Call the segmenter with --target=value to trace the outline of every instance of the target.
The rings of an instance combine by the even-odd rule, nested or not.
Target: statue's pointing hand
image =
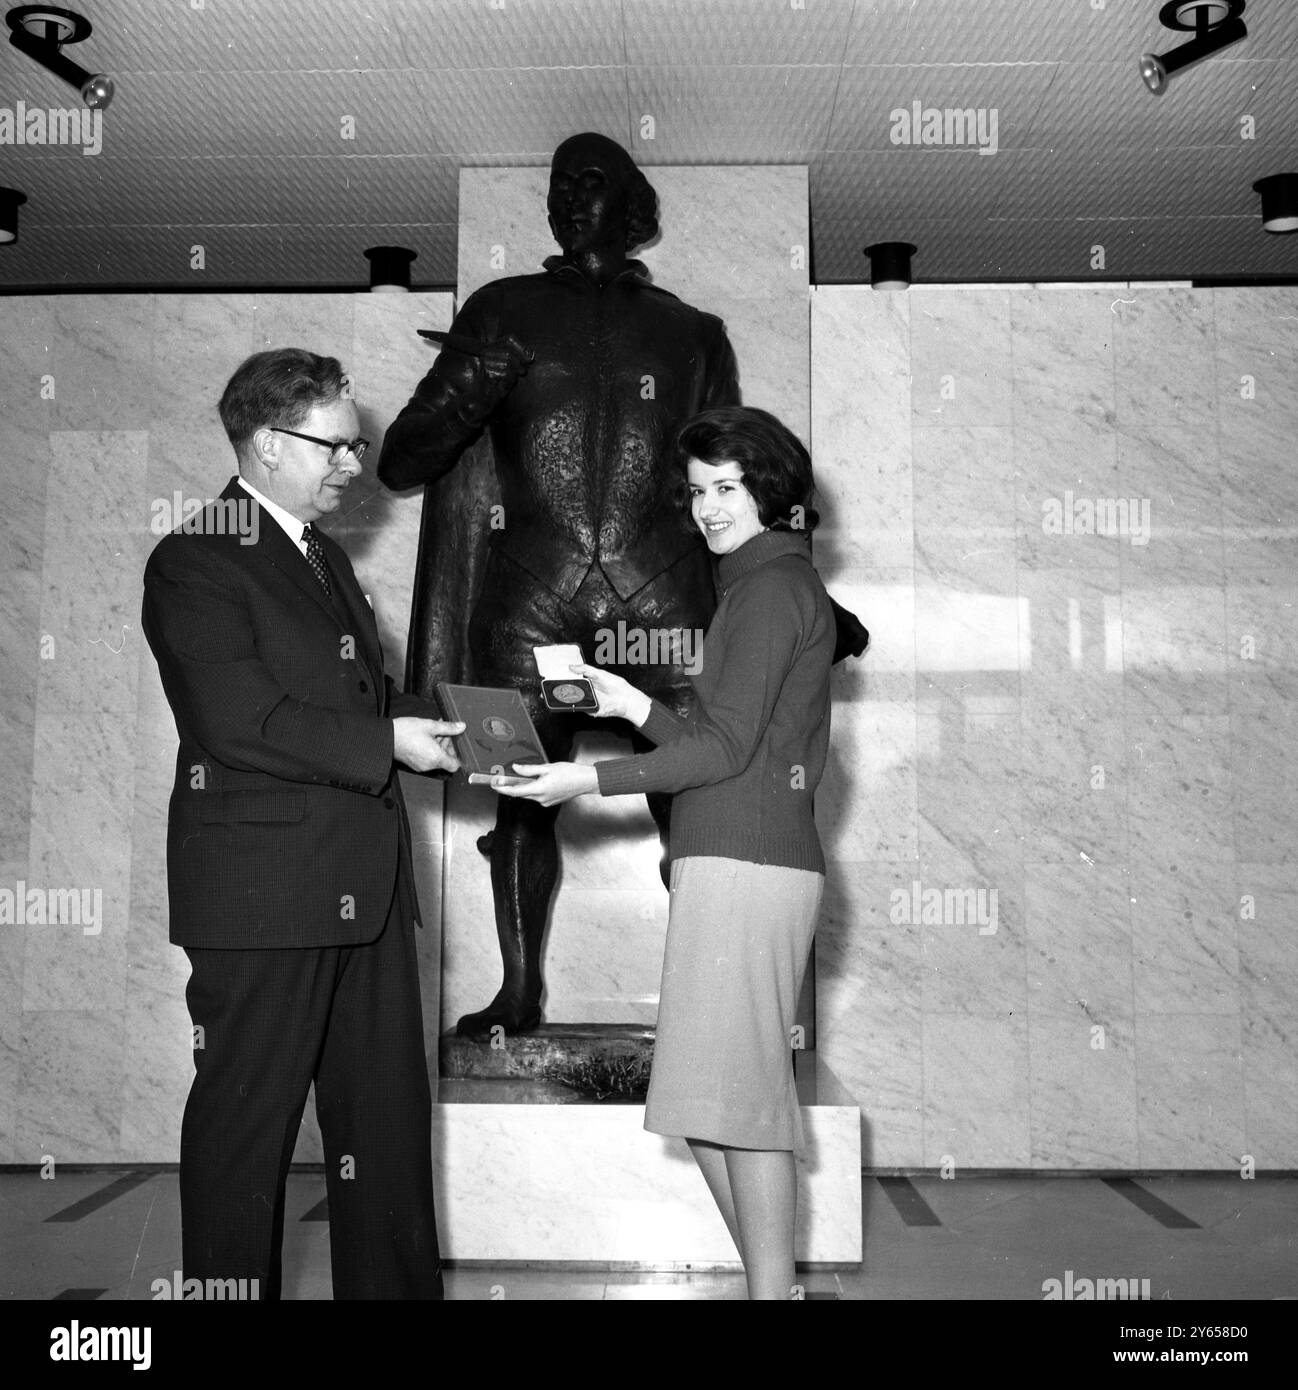
[[[474,363],[465,379],[462,374],[452,389],[459,398],[460,419],[476,427],[483,424],[500,403],[509,394],[536,356],[511,333],[487,343],[447,334],[446,346],[463,354]]]
[[[508,382],[507,389],[513,385],[521,375],[525,374],[536,354],[528,349],[511,333],[486,345],[480,356],[482,369],[490,379]]]
[[[534,353],[528,349],[511,333],[486,344],[479,358],[479,370],[477,374],[480,380],[485,379],[484,389],[490,395],[493,406],[509,394],[520,377],[525,374],[534,358]]]
[[[534,358],[534,353],[528,349],[511,333],[482,345],[476,353],[471,381],[463,392],[462,416],[476,423],[484,422],[500,402],[510,393],[520,377],[525,374]]]

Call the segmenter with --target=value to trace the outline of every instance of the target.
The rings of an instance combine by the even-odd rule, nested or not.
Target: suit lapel
[[[361,589],[345,551],[333,539],[317,529],[318,534],[324,547],[334,585],[334,595],[343,611],[350,615],[349,629],[359,632],[364,648],[364,658],[372,676],[381,687],[383,669],[382,656],[374,614]]]
[[[256,509],[257,541],[254,550],[262,559],[300,589],[330,617],[341,635],[351,632],[358,638],[358,659],[368,668],[372,681],[381,689],[382,659],[374,618],[355,581],[345,553],[333,540],[317,529],[329,562],[333,595],[326,593],[305,557],[274,518],[264,513],[259,503],[232,478],[221,497],[248,501]]]
[[[330,600],[301,552],[273,517],[264,513],[259,503],[240,487],[236,479],[232,479],[222,496],[249,500],[254,508],[257,521],[255,553],[305,593],[337,622],[337,618]]]

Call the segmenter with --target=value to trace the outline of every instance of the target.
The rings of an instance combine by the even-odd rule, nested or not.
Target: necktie
[[[328,569],[323,548],[311,524],[305,524],[303,534],[303,539],[307,547],[306,554],[307,561],[327,594],[331,594],[331,588]]]

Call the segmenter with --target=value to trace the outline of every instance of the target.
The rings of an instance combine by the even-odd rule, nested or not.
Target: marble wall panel
[[[1116,1169],[1136,1167],[1140,1159],[1137,1139],[1136,1060],[1129,1026],[1105,1027],[1102,1034],[1095,1033],[1095,1026],[1082,1018],[1038,1017],[1034,1010],[1031,1017],[1029,1050],[1030,1092],[1031,1166],[1048,1169]]]
[[[831,496],[858,486],[872,433],[887,441],[889,553],[905,558],[883,586],[834,533],[820,553],[851,579],[876,647],[836,691],[835,744],[879,767],[913,767],[916,880],[998,889],[1005,929],[990,940],[945,925],[920,928],[904,1037],[920,1047],[921,1066],[878,1044],[879,1026],[895,1018],[897,982],[869,954],[879,907],[840,891],[820,943],[820,1045],[860,1100],[871,1153],[931,1164],[959,1144],[1013,1167],[1229,1166],[1245,1142],[1274,1167],[1294,1156],[1292,1030],[1269,981],[1286,979],[1288,954],[1270,930],[1240,916],[1240,864],[1279,915],[1290,900],[1296,810],[1293,717],[1298,655],[1292,442],[1297,426],[1295,292],[1024,286],[886,295],[826,287],[813,292],[813,389],[819,486]],[[843,872],[898,871],[912,813],[903,787],[882,815],[863,808],[881,789],[878,776],[827,784],[833,849]],[[1107,536],[1094,525],[1096,503],[1110,503],[1117,525]],[[910,430],[895,403],[911,377]],[[885,724],[873,717],[881,692],[896,708]],[[899,682],[914,659],[913,707]]]
[[[1291,1166],[1293,1153],[1298,1150],[1298,1064],[1292,1004],[1298,990],[1298,961],[1293,950],[1293,924],[1298,913],[1298,898],[1291,866],[1240,860],[1236,867],[1234,913],[1240,968],[1245,1124],[1245,1153],[1251,1155],[1257,1168],[1285,1168]]]
[[[165,827],[176,745],[174,724],[139,626],[142,571],[175,496],[206,499],[219,493],[236,466],[214,408],[227,377],[249,351],[290,342],[339,355],[356,374],[363,418],[376,437],[427,367],[428,354],[414,327],[449,323],[451,296],[252,296],[106,295],[5,300],[0,316],[9,494],[5,515],[4,694],[5,764],[4,885],[89,889],[102,906],[97,924],[0,925],[0,1162],[38,1162],[47,1151],[59,1161],[166,1162],[177,1158],[180,1116],[192,1071],[184,953],[167,942]],[[375,603],[390,674],[402,678],[419,513],[418,501],[392,498],[369,478],[358,511],[336,527]],[[420,949],[421,972],[435,1048],[440,902],[441,788],[416,809],[416,836],[437,850],[420,884],[434,945]],[[318,1132],[309,1113],[297,1157],[320,1158]]]
[[[1245,1110],[1242,1051],[1242,1019],[1238,1012],[1232,1015],[1163,1014],[1136,1022],[1137,1106],[1140,1166],[1146,1168],[1237,1169],[1245,1149]],[[1274,1100],[1283,1101],[1283,1094],[1277,1090]]]
[[[816,563],[829,584],[842,566],[905,570],[913,564],[913,496],[909,352],[910,318],[908,297],[857,289],[840,291],[812,290],[812,378],[825,386],[813,393],[812,451],[822,522],[815,538]]]
[[[1138,1167],[1292,1167],[1298,1159],[1298,1070],[1293,1062],[1295,697],[1298,693],[1298,503],[1290,445],[1298,426],[1298,291],[1024,287],[881,294],[850,286],[811,293],[812,440],[824,515],[815,555],[832,592],[868,624],[873,651],[834,672],[834,745],[816,806],[831,867],[817,949],[817,1047],[862,1109],[865,1161],[876,1166]],[[184,954],[167,944],[163,840],[175,732],[138,625],[139,583],[156,500],[218,493],[234,466],[212,410],[225,376],[247,351],[275,340],[336,352],[356,373],[362,418],[376,440],[432,360],[413,328],[449,323],[450,296],[162,296],[11,297],[0,305],[7,474],[4,707],[6,798],[2,881],[101,888],[105,929],[0,926],[0,1162],[174,1161],[190,1067]],[[570,807],[553,981],[562,994],[651,1016],[665,915],[655,841],[640,805]],[[485,865],[472,842],[491,817],[443,820],[441,786],[408,778],[425,931],[419,941],[429,1054],[440,1026],[441,897],[451,891],[472,931],[445,939],[446,968],[493,989],[499,974]],[[353,510],[333,523],[374,602],[392,676],[403,671],[419,499],[386,495],[368,473]],[[1150,500],[1150,540],[1049,530],[1044,504],[1077,498]],[[711,262],[670,261],[670,220],[652,256],[665,286],[741,322],[753,280],[730,284]],[[967,920],[913,921],[903,902],[914,885],[998,894],[995,934]],[[781,275],[797,233],[781,211],[762,254]],[[618,964],[590,973],[588,944],[615,933],[627,943]],[[793,333],[793,300],[751,321],[776,337]],[[319,1157],[318,1136],[308,1115],[297,1157]],[[520,198],[534,240],[537,207]]]
[[[908,924],[891,921],[892,889],[910,883],[917,868],[914,860],[855,862],[834,859],[830,865],[816,942],[818,1053],[838,1076],[851,1078],[848,1088],[863,1112],[862,1161],[866,1166],[891,1167],[917,1163],[923,1141],[922,944],[920,933]]]
[[[1009,290],[923,288],[914,293],[910,311],[912,425],[916,429],[944,429],[956,426],[1008,426],[1013,418],[1013,381]]]
[[[10,926],[0,927],[0,1164],[21,1162],[15,1146],[18,1115],[18,1096],[21,1079],[24,1047],[22,997],[25,934]],[[18,881],[26,877],[27,860],[25,855],[0,859],[0,884],[13,891]]]
[[[1030,1089],[1027,1017],[1022,1013],[995,1017],[924,1012],[923,1021],[924,1093],[924,1146],[920,1164],[935,1168],[953,1163],[957,1175],[962,1167],[1028,1167],[1031,1158]]]

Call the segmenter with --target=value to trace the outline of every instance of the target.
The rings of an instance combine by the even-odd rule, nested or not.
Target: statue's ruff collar
[[[562,255],[553,255],[543,260],[543,268],[550,274],[566,274],[575,275],[585,283],[594,284],[577,265],[568,261]],[[651,279],[650,271],[642,261],[631,258],[610,283],[629,278],[649,283]]]

